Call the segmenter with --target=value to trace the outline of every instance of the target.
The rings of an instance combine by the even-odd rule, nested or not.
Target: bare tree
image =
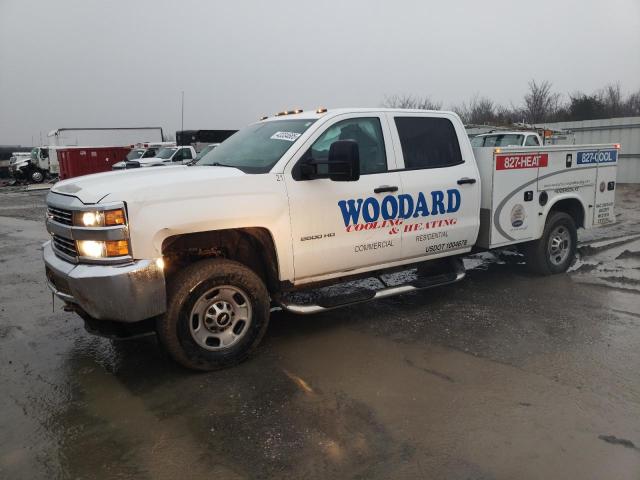
[[[615,84],[610,84],[604,87],[598,94],[599,98],[602,103],[605,117],[614,117],[624,115],[623,111],[625,106],[621,89],[619,82]]]
[[[551,119],[559,109],[560,103],[560,94],[552,92],[552,85],[549,81],[544,81],[539,84],[534,80],[529,81],[529,91],[525,96],[524,115],[529,123],[543,122]]]
[[[626,116],[640,116],[640,89],[626,96],[618,83],[610,84],[590,95],[580,92],[568,94],[565,102],[561,95],[552,90],[552,84],[547,81],[538,82],[531,80],[522,106],[508,105],[497,103],[487,97],[476,94],[469,101],[452,107],[465,124],[507,126],[520,122],[533,123],[595,119]],[[382,106],[394,108],[440,110],[443,103],[433,101],[429,96],[401,95],[385,96]]]
[[[440,110],[443,103],[434,101],[428,96],[421,97],[412,95],[393,95],[391,96],[386,96],[382,104],[383,107],[392,108],[411,109]]]
[[[640,89],[634,93],[630,94],[624,103],[624,107],[625,115],[632,116],[640,116]]]
[[[487,97],[482,97],[477,94],[468,102],[463,102],[462,105],[453,107],[453,109],[462,119],[464,123],[480,125],[485,124],[495,123],[497,118],[496,111],[496,105],[492,100]]]
[[[511,125],[515,123],[522,122],[524,117],[523,113],[521,108],[516,107],[512,104],[508,106],[498,104],[496,107],[496,125],[500,125],[504,126]]]

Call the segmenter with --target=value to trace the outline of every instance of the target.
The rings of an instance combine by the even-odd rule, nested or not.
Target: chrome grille
[[[73,216],[72,211],[53,207],[49,206],[48,209],[48,216],[54,221],[62,224],[69,225],[73,225]]]
[[[53,246],[56,251],[70,257],[76,258],[78,255],[75,241],[62,237],[58,235],[53,235],[52,240]]]

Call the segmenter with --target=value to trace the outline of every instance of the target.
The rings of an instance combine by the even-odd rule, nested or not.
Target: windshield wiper
[[[237,167],[230,165],[225,164],[217,162],[213,162],[215,163],[207,164],[205,165],[210,166],[218,166],[222,167],[237,168]]]

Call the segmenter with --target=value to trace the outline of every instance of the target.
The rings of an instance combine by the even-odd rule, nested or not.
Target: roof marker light
[[[494,151],[496,153],[501,153],[501,148],[495,148]]]
[[[317,114],[324,113],[328,112],[327,111],[327,108],[323,107],[319,107],[316,111]]]
[[[621,148],[621,145],[619,143],[615,143],[617,144],[614,144],[614,148],[619,149]]]
[[[261,121],[265,120],[269,118],[268,116],[263,116],[260,118],[260,122]]]

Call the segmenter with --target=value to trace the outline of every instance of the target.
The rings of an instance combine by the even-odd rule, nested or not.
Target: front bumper
[[[48,285],[57,297],[68,303],[76,305],[94,319],[122,322],[135,322],[156,316],[165,312],[166,304],[165,280],[163,271],[152,260],[139,260],[120,265],[102,265],[74,264],[63,260],[55,255],[50,240],[43,245],[43,256],[45,264]]]

